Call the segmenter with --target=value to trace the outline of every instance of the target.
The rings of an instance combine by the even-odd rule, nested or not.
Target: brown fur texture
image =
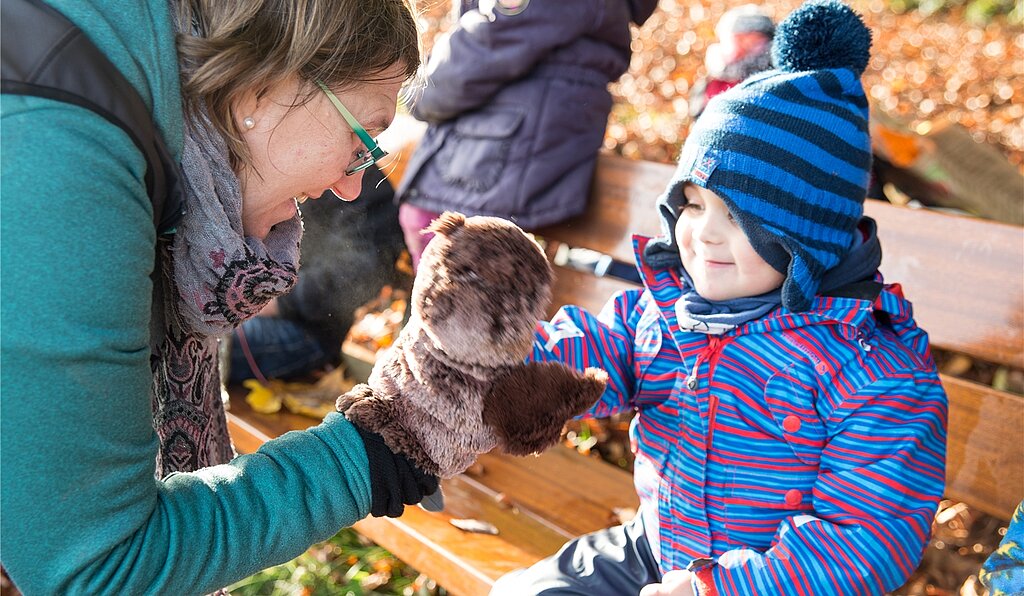
[[[426,472],[449,478],[465,470],[480,454],[497,447],[517,456],[537,452],[557,443],[564,421],[587,410],[603,393],[607,374],[594,368],[582,374],[557,363],[523,363],[532,346],[534,328],[550,303],[551,270],[540,248],[513,223],[494,217],[466,217],[449,211],[430,226],[435,235],[424,251],[413,288],[411,318],[392,347],[380,356],[368,381],[338,399],[337,409],[363,428],[380,433],[390,448],[407,456]]]

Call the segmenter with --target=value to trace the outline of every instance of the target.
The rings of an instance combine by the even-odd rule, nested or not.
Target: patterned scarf
[[[153,347],[152,353],[154,426],[161,444],[157,462],[158,479],[173,471],[189,471],[226,462],[233,457],[220,390],[218,363],[218,338],[259,312],[269,300],[289,291],[296,282],[302,226],[298,215],[273,227],[264,241],[244,236],[242,225],[242,204],[239,180],[231,168],[226,145],[201,112],[187,131],[182,159],[184,173],[187,211],[172,241],[163,243],[158,250],[161,275],[154,294]]]
[[[781,289],[776,289],[761,295],[721,301],[710,301],[699,295],[695,289],[692,279],[683,267],[681,272],[685,285],[683,295],[676,301],[675,308],[678,324],[682,330],[704,333],[710,335],[720,335],[729,331],[746,322],[760,318],[781,304]]]

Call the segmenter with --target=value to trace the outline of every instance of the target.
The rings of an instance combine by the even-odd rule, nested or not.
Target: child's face
[[[733,219],[728,207],[714,192],[688,183],[683,191],[687,202],[681,209],[675,230],[681,261],[693,280],[697,293],[709,301],[721,301],[758,295],[780,287],[785,277],[763,260],[753,248],[741,228]]]

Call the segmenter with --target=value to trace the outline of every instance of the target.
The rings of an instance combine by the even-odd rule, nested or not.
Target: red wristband
[[[695,580],[696,592],[696,596],[718,596],[713,577],[711,564],[697,569],[693,572]]]

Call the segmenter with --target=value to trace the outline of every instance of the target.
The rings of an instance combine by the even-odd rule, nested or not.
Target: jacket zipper
[[[710,336],[708,346],[703,349],[696,358],[691,372],[686,381],[687,388],[695,392],[699,385],[698,374],[702,361],[706,358],[709,364],[709,372],[708,376],[709,386],[720,355],[720,348],[726,341],[716,336]],[[708,402],[708,432],[706,442],[706,449],[710,450],[716,425],[716,418],[719,399],[713,393],[709,391]]]

